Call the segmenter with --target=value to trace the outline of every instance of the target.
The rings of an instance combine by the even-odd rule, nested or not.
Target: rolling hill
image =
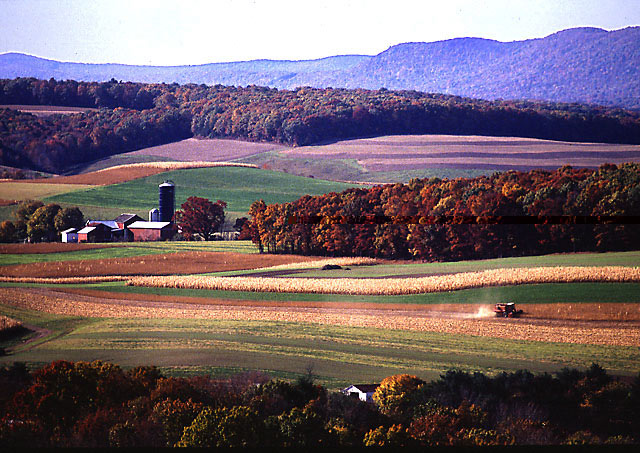
[[[561,31],[544,38],[510,42],[502,42],[478,38],[463,38],[427,43],[405,43],[396,45],[375,56],[349,55],[302,61],[280,61],[264,60],[172,67],[66,63],[13,53],[0,55],[0,78],[26,77],[105,81],[112,79],[146,82],[223,84],[241,86],[258,85],[289,89],[299,86],[410,90],[442,93],[484,99],[529,99],[559,102],[580,102],[640,109],[640,26],[611,31],[594,28],[578,28]]]

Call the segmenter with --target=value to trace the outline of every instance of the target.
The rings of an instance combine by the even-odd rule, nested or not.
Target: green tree
[[[15,221],[17,239],[20,240],[27,238],[27,223],[36,210],[45,204],[39,200],[28,199],[20,203],[14,214],[16,222]]]
[[[32,214],[27,223],[27,236],[33,241],[37,242],[43,240],[54,240],[56,231],[55,222],[56,216],[61,209],[60,205],[54,204],[50,204],[40,207]]]
[[[84,218],[82,213],[78,207],[74,207],[72,208],[63,208],[59,210],[54,219],[54,224],[56,232],[59,233],[70,228],[81,228],[84,223]]]

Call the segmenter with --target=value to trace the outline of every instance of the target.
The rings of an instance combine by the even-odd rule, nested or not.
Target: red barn
[[[174,233],[174,225],[170,222],[155,222],[137,221],[128,226],[128,228],[133,235],[133,241],[154,241],[167,240],[171,239]]]
[[[107,242],[111,240],[111,229],[107,226],[101,223],[96,223],[90,226],[87,226],[77,232],[78,238],[78,242]]]

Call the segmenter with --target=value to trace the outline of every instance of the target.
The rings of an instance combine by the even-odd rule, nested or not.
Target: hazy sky
[[[640,0],[315,0],[185,0],[179,1],[111,0],[0,0],[0,53],[15,51],[58,60],[83,62],[169,65],[190,64],[257,59],[312,59],[341,54],[376,54],[397,43],[421,41],[425,42],[470,36],[509,41],[542,37],[563,29],[579,26],[593,26],[611,30],[640,24]]]

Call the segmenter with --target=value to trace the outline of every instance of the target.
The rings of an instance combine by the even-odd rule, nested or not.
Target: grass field
[[[204,168],[168,172],[120,184],[90,189],[46,198],[46,202],[53,202],[77,205],[84,211],[83,206],[98,206],[110,208],[118,207],[123,212],[146,212],[158,204],[158,185],[166,180],[172,180],[176,185],[176,204],[178,208],[189,196],[205,197],[213,201],[220,199],[228,203],[227,213],[244,214],[255,200],[263,199],[268,203],[280,203],[295,200],[306,194],[314,195],[335,191],[342,191],[354,185],[289,175],[284,173],[248,168]]]
[[[25,182],[16,182],[0,181],[0,199],[9,200],[39,199],[59,194],[90,188],[92,186],[86,185],[49,184],[48,183],[32,184]]]

